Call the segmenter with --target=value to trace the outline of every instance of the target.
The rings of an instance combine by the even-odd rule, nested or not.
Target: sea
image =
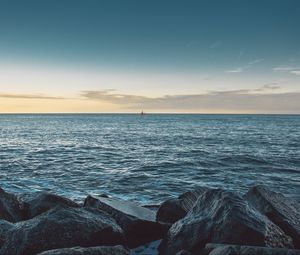
[[[261,184],[300,201],[300,115],[230,115],[208,114],[31,114],[1,114],[0,119],[0,187],[10,192],[22,192],[49,191],[81,202],[88,194],[95,195],[104,194],[145,204],[155,204],[199,186],[204,186],[227,189],[243,194],[252,186]]]

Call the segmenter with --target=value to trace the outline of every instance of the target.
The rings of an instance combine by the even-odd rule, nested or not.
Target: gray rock
[[[0,246],[2,246],[6,239],[8,232],[15,227],[14,224],[11,223],[5,220],[0,220]]]
[[[160,253],[166,255],[172,255],[181,250],[187,250],[191,252],[197,251],[205,246],[205,244],[210,242],[260,246],[293,248],[292,239],[283,232],[279,227],[274,224],[266,217],[251,206],[241,197],[231,192],[218,189],[205,191],[198,199],[197,202],[190,212],[182,219],[173,224],[169,230],[167,236],[160,245]]]
[[[38,254],[39,255],[129,255],[129,253],[127,249],[126,250],[123,246],[117,245],[119,246],[101,246],[85,248],[81,247],[66,248],[60,249],[56,249],[43,252]]]
[[[289,249],[279,248],[271,248],[267,247],[249,246],[231,245],[223,244],[207,244],[205,248],[207,249],[205,250],[210,252],[201,254],[206,255],[204,254],[212,255],[300,255],[300,250]]]
[[[149,243],[142,245],[130,250],[130,255],[158,255],[158,247],[161,241],[162,240],[156,240]]]
[[[149,204],[141,206],[148,209],[149,209],[155,212],[157,212],[160,206],[159,204]]]
[[[181,250],[180,252],[176,253],[176,255],[194,255],[190,252],[185,250]]]
[[[267,216],[270,220],[280,227],[286,234],[292,237],[295,248],[300,249],[300,205],[296,200],[290,199],[279,193],[268,190],[266,187],[260,186],[252,187],[244,197],[258,210],[263,214]]]
[[[79,207],[79,205],[71,200],[51,193],[45,192],[36,192],[34,193],[24,193],[20,195],[19,196],[19,200],[21,200],[26,206],[26,219],[29,219],[35,217],[40,214],[54,208],[54,207],[58,206]]]
[[[19,200],[16,195],[7,192],[0,188],[0,219],[2,219],[6,220],[10,222],[14,222],[21,221],[24,217],[24,213],[25,205],[21,202]]]
[[[161,204],[157,212],[157,221],[172,224],[177,221],[184,217],[192,208],[200,195],[204,193],[206,191],[210,189],[206,187],[200,187],[198,188],[184,193],[177,198],[167,200]]]
[[[93,246],[125,244],[125,238],[122,230],[112,218],[107,214],[96,209],[90,208],[55,207],[55,208],[27,221],[20,222],[15,224],[15,228],[9,231],[4,244],[0,250],[0,255],[6,255],[10,254],[17,255],[33,255],[46,250],[79,246],[86,247]]]
[[[146,208],[139,206],[132,202],[111,198],[100,197],[96,198],[89,196],[85,199],[84,206],[96,208],[106,212],[111,215],[122,228],[123,229],[130,248],[133,248],[146,243],[156,240],[160,239],[164,236],[167,231],[167,226],[161,224],[155,221],[155,212]]]

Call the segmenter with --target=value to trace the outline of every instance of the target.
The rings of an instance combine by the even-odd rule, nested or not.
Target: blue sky
[[[280,1],[276,0],[180,1],[117,1],[75,0],[13,1],[0,1],[0,92],[2,112],[129,112],[144,108],[151,112],[237,112],[254,113],[259,112],[300,113],[299,99],[300,63],[300,1],[294,0]],[[210,103],[221,98],[211,96],[225,92],[233,97],[223,98],[225,104],[214,107]],[[178,103],[178,98],[194,98],[194,103],[181,102],[181,108]],[[55,100],[55,107],[48,106],[51,100]],[[280,106],[274,106],[275,101],[281,100]],[[210,104],[203,104],[208,100]],[[247,99],[247,104],[242,104]]]

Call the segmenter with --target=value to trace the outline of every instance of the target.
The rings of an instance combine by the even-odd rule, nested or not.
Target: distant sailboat
[[[141,114],[142,115],[146,114],[144,113],[142,109]]]

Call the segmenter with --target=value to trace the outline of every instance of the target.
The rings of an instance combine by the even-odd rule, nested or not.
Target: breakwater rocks
[[[149,255],[153,254],[168,255],[222,255],[226,254],[237,255],[277,255],[281,254],[292,255],[300,254],[300,209],[300,205],[295,201],[262,186],[254,186],[243,196],[225,190],[202,187],[196,188],[181,195],[177,198],[169,199],[156,208],[155,206],[141,206],[135,203],[105,196],[89,196],[80,204],[58,195],[45,192],[15,194],[9,193],[0,188],[0,255],[84,255],[117,255],[142,254]],[[159,244],[157,249],[150,249],[152,243]]]

